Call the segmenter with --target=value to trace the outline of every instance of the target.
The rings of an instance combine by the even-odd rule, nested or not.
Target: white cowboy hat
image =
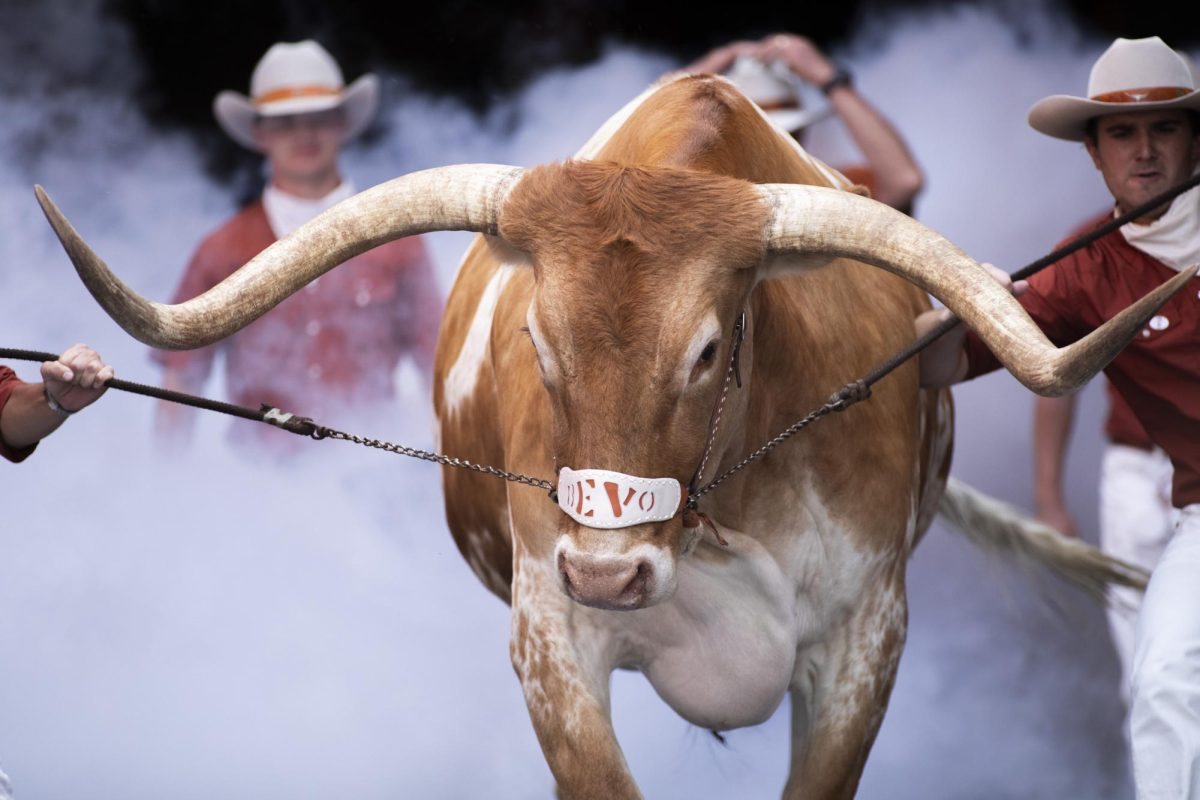
[[[1086,98],[1064,95],[1050,96],[1036,103],[1029,112],[1028,121],[1035,130],[1056,138],[1077,141],[1084,140],[1087,120],[1107,114],[1175,108],[1200,110],[1200,96],[1192,73],[1184,59],[1157,36],[1139,39],[1118,38],[1097,60],[1090,73]]]
[[[379,81],[373,74],[366,74],[346,88],[339,65],[320,44],[310,39],[296,43],[278,43],[272,46],[258,62],[251,77],[249,97],[233,91],[221,91],[214,100],[213,110],[219,124],[231,138],[249,149],[260,150],[253,138],[253,126],[256,117],[302,114],[343,107],[346,126],[345,139],[350,139],[362,132],[371,121],[378,107]]]
[[[749,56],[739,56],[724,76],[765,112],[772,122],[782,129],[793,133],[829,115],[832,111],[828,105],[813,109],[804,108],[790,72],[785,66],[777,62],[768,64]]]

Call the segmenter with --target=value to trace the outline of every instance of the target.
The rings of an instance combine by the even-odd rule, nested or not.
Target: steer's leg
[[[800,654],[792,693],[792,756],[790,772],[784,793],[785,800],[828,800],[853,797],[868,753],[878,731],[894,681],[906,634],[907,612],[903,581],[903,565],[898,566],[887,580],[880,580],[863,598],[844,627],[832,633],[826,642]]]
[[[641,798],[616,739],[610,718],[609,697],[610,664],[606,633],[589,623],[590,611],[572,603],[560,590],[549,564],[517,549],[514,560],[511,657],[522,686],[534,728],[563,800]]]

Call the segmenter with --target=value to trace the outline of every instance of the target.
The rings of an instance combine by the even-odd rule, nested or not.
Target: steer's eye
[[[518,329],[527,336],[534,351],[536,364],[537,364],[540,376],[543,383],[548,389],[553,389],[548,379],[546,368],[542,354],[539,350],[530,329],[526,326],[523,326]]]
[[[717,342],[709,342],[703,349],[699,355],[691,371],[689,383],[695,381],[705,374],[714,361],[716,355],[718,344]]]

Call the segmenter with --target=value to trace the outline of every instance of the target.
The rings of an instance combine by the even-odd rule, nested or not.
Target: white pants
[[[1170,540],[1179,513],[1170,503],[1172,468],[1169,459],[1159,450],[1150,451],[1117,444],[1109,444],[1104,452],[1099,483],[1100,515],[1099,545],[1105,553],[1152,571]],[[1119,691],[1126,708],[1130,700],[1129,684],[1134,647],[1134,627],[1142,600],[1142,593],[1126,588],[1112,589],[1107,617],[1119,665]]]
[[[1200,800],[1200,503],[1183,508],[1176,531],[1153,572],[1136,625],[1132,677],[1132,697],[1130,726],[1137,800]]]

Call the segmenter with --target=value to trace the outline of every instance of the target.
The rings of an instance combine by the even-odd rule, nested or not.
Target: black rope
[[[347,441],[365,446],[448,466],[468,469],[548,491],[552,501],[557,502],[554,484],[549,481],[474,463],[467,460],[371,438],[362,437],[317,424],[309,418],[297,416],[266,404],[257,410],[163,388],[112,378],[105,384],[110,388],[169,401],[262,423],[317,440],[328,439]],[[58,360],[59,356],[53,353],[18,349],[0,348],[0,359],[42,362]]]
[[[150,397],[217,412],[253,421],[262,422],[302,436],[313,436],[319,427],[310,419],[284,413],[265,404],[257,410],[176,391],[120,379],[112,378],[106,384],[109,388]],[[5,359],[42,362],[58,360],[60,354],[19,349],[0,348],[0,359]]]
[[[1041,270],[1135,220],[1200,184],[1200,172],[1182,183],[1079,237],[1011,274],[1012,281],[1025,280]],[[961,321],[957,316],[952,315],[860,379],[870,387],[906,361],[926,348],[935,341],[959,325]]]

